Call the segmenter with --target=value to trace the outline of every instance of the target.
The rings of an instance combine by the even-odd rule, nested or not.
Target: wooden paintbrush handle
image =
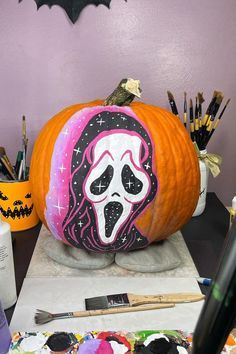
[[[73,312],[73,317],[85,317],[102,315],[113,314],[131,312],[143,311],[159,309],[166,308],[170,308],[176,306],[172,303],[167,303],[169,304],[158,304],[146,306],[128,307],[121,307],[106,309],[97,310],[83,311]]]
[[[11,168],[8,164],[7,160],[3,157],[5,156],[1,156],[0,159],[1,162],[4,167],[9,175],[13,180],[16,180],[16,177],[11,169]]]
[[[171,293],[167,294],[149,295],[142,295],[128,294],[128,298],[130,303],[130,306],[137,306],[145,304],[156,303],[182,303],[199,301],[204,299],[206,297],[202,294],[196,293]]]

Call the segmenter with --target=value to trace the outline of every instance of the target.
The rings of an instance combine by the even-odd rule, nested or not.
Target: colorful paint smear
[[[192,333],[178,330],[169,331],[171,330],[155,331],[148,330],[137,332],[115,332],[111,331],[101,332],[74,333],[60,332],[51,333],[49,332],[18,332],[13,335],[9,354],[21,354],[25,353],[38,354],[54,354],[58,353],[73,354],[150,354],[166,354],[168,353],[185,354],[191,353],[192,343]],[[235,335],[231,333],[221,354],[232,354],[236,353],[236,344]]]

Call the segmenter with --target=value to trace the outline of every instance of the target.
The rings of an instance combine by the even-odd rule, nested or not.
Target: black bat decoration
[[[108,9],[110,6],[111,0],[33,0],[36,2],[38,10],[42,5],[47,5],[51,8],[53,5],[57,5],[62,7],[66,12],[73,24],[76,22],[82,10],[88,5],[92,4],[96,6],[101,5],[99,4],[105,5]],[[20,3],[23,0],[19,0]]]

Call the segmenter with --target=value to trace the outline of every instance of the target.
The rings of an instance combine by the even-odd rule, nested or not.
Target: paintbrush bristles
[[[168,97],[172,112],[174,115],[178,116],[178,111],[174,98],[173,94],[169,91],[167,91],[167,93]]]
[[[88,299],[85,299],[85,304],[86,310],[106,309],[110,307],[109,304],[107,296],[99,296],[101,297],[96,297]],[[126,305],[127,307],[127,304]]]
[[[34,319],[36,324],[44,324],[49,322],[53,320],[53,315],[51,313],[41,310],[37,309],[38,312],[35,315]]]
[[[221,104],[222,100],[223,102],[224,95],[223,94],[219,94],[216,99],[216,103],[219,104]]]
[[[199,104],[201,104],[205,101],[203,97],[203,91],[202,93],[198,92],[198,98]]]
[[[174,100],[174,98],[173,94],[169,91],[167,91],[167,93],[169,100]]]

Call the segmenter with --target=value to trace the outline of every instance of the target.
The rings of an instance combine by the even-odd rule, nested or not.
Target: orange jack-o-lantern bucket
[[[33,227],[40,221],[36,213],[32,199],[31,192],[30,183],[27,179],[27,181],[15,181],[17,182],[9,181],[0,181],[0,212],[3,220],[10,224],[11,228],[11,231],[20,231],[28,229]]]

